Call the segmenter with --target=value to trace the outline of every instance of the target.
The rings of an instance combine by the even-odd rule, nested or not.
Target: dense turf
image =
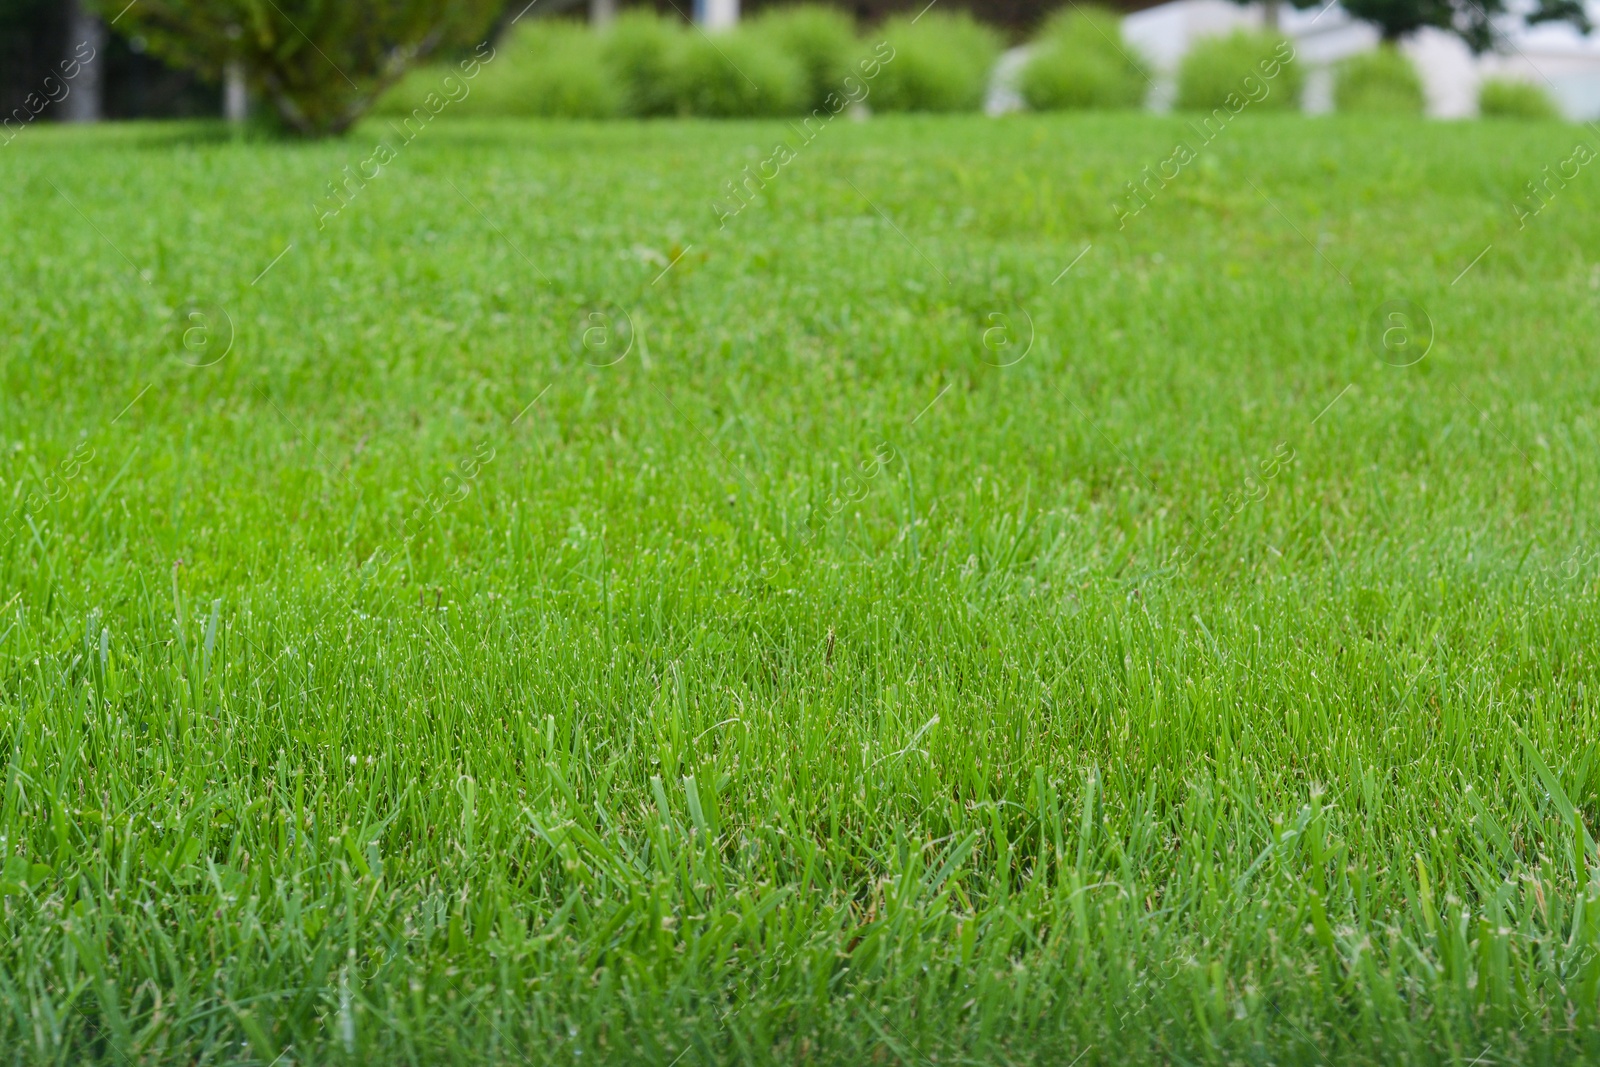
[[[434,124],[407,146],[380,123],[337,145],[235,144],[193,128],[29,133],[0,152],[4,248],[0,694],[4,755],[0,1048],[7,1063],[744,1062],[1530,1062],[1600,1055],[1600,906],[1596,520],[1600,201],[1587,168],[1519,227],[1511,205],[1591,133],[1567,126],[1313,120],[1243,115],[1118,230],[1111,203],[1194,135],[1177,118],[836,119],[720,230],[711,203],[790,131],[784,124]],[[397,155],[319,231],[312,201],[383,138]],[[1394,300],[1412,301],[1409,321],[1374,318]]]

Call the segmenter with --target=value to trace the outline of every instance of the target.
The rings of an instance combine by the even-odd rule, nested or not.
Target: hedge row
[[[890,18],[867,40],[859,37],[848,14],[817,4],[772,9],[726,33],[706,34],[677,20],[645,11],[627,12],[602,32],[565,19],[529,20],[516,28],[452,112],[458,114],[589,118],[670,116],[752,117],[807,114],[833,103],[867,103],[875,111],[969,111],[981,108],[989,74],[1002,46],[998,34],[963,14],[925,13],[920,19]],[[426,67],[410,76],[380,106],[379,113],[409,114],[437,89],[440,71]]]
[[[751,117],[794,115],[864,103],[874,111],[959,112],[981,109],[1002,42],[995,32],[964,15],[926,11],[919,18],[891,17],[864,40],[843,10],[817,4],[772,8],[733,30],[709,35],[678,20],[636,9],[600,32],[566,19],[530,19],[517,27],[471,85],[450,93],[448,68],[425,68],[410,75],[378,108],[378,114],[407,115],[442,93],[450,98],[452,114],[589,118],[672,116]],[[1151,85],[1150,65],[1122,36],[1119,16],[1110,9],[1072,4],[1056,13],[1035,36],[1016,85],[1030,109],[1133,109],[1144,105]],[[1243,31],[1199,41],[1186,55],[1178,72],[1176,106],[1182,111],[1299,109],[1305,71],[1288,40],[1270,33]],[[1424,108],[1423,83],[1409,60],[1390,46],[1344,61],[1335,68],[1335,105],[1342,112],[1420,114]],[[1481,91],[1484,116],[1555,117],[1555,107],[1543,92],[1526,83],[1489,80]]]

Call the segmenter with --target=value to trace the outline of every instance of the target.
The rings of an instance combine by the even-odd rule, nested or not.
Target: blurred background
[[[76,88],[85,99],[99,91],[98,106],[85,112],[104,119],[183,118],[221,115],[224,107],[223,87],[170,67],[151,55],[137,34],[130,37],[93,28],[103,20],[77,0],[0,0],[0,110],[10,112],[22,102],[80,41],[107,37],[99,85],[81,84]],[[1047,0],[940,0],[940,7],[964,9],[997,26],[1021,33],[1038,24],[1059,3]],[[529,16],[583,18],[602,23],[617,14],[619,0],[540,0]],[[680,0],[681,13],[665,0],[653,5],[623,2],[626,7],[653,6],[664,15],[716,17],[731,9],[735,18],[774,6],[774,0],[739,0],[719,12],[717,0],[692,11],[689,0]],[[897,12],[914,14],[925,4],[894,0],[857,0],[837,5],[867,23]],[[527,0],[508,5],[501,23],[508,23]],[[1135,0],[1127,10],[1151,5]],[[64,120],[60,113],[40,119]]]
[[[1120,47],[1133,55],[1141,90],[1135,105],[1162,112],[1179,105],[1179,69],[1196,42],[1246,29],[1282,34],[1293,42],[1305,76],[1295,85],[1300,108],[1313,113],[1336,110],[1338,68],[1388,42],[1406,60],[1407,71],[1368,70],[1362,77],[1410,78],[1420,85],[1420,111],[1437,118],[1477,115],[1484,82],[1526,83],[1568,120],[1600,118],[1600,43],[1585,24],[1600,12],[1600,0],[1444,0],[1351,0],[1327,5],[1300,0],[1235,3],[1228,0],[1112,0],[1096,10],[1121,20]],[[163,60],[143,34],[139,8],[127,20],[83,0],[0,0],[0,118],[12,114],[19,123],[223,117],[239,120],[266,110],[242,75],[230,88],[228,72]],[[697,23],[710,32],[733,31],[787,5],[783,0],[545,0],[515,0],[502,9],[490,34],[499,44],[514,22],[603,28],[627,13],[648,9],[667,22]],[[1053,0],[937,0],[939,16],[966,12],[987,29],[997,46],[988,64],[982,107],[993,114],[1037,105],[1018,84],[1024,67],[1055,17],[1077,6]],[[896,16],[903,22],[929,6],[925,0],[843,0],[830,4],[866,30]],[[56,104],[40,108],[40,87],[72,56],[87,48],[97,57],[71,81],[71,91]],[[1446,23],[1431,25],[1384,24],[1395,17],[1435,19],[1428,11],[1444,11]],[[1493,15],[1494,33],[1466,25],[1486,6]],[[540,105],[526,113],[559,115],[561,108]],[[402,85],[403,112],[413,106]],[[574,117],[599,117],[578,106]]]

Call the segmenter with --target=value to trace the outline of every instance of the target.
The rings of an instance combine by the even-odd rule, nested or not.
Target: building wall
[[[1513,33],[1504,51],[1475,57],[1457,35],[1426,28],[1401,43],[1401,50],[1414,61],[1422,78],[1431,117],[1456,118],[1475,115],[1478,85],[1485,76],[1517,77],[1545,88],[1569,118],[1586,120],[1600,117],[1600,32],[1586,39],[1568,26],[1548,24]],[[1240,6],[1225,0],[1177,0],[1128,15],[1123,24],[1125,37],[1151,59],[1158,71],[1153,105],[1159,109],[1170,105],[1175,71],[1183,55],[1200,38],[1264,24],[1260,4]],[[1332,65],[1342,58],[1376,47],[1380,36],[1370,25],[1353,19],[1336,5],[1323,10],[1281,8],[1281,30],[1294,41],[1299,60],[1307,66],[1305,108],[1313,113],[1332,110]]]

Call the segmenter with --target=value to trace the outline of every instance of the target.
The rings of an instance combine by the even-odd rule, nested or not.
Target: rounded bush
[[[528,20],[498,44],[493,59],[480,64],[476,78],[464,80],[455,64],[432,64],[412,72],[375,107],[376,115],[412,115],[430,92],[439,94],[447,76],[467,83],[468,95],[449,104],[446,114],[459,117],[519,117],[610,118],[620,114],[621,100],[615,79],[604,63],[599,38],[575,20]]]
[[[1001,47],[999,36],[964,13],[952,14],[929,11],[914,24],[905,16],[887,19],[877,36],[894,48],[893,59],[884,63],[872,84],[868,102],[874,111],[956,112],[977,110],[982,107],[990,74]]]
[[[621,15],[602,36],[601,53],[608,76],[613,79],[623,113],[634,116],[656,116],[673,114],[678,107],[676,67],[685,44],[685,31],[681,23],[644,9],[632,9]]]
[[[604,63],[599,40],[585,25],[573,21],[549,19],[524,22],[501,46],[495,61],[484,67],[474,93],[462,102],[462,114],[588,118],[609,118],[620,113],[621,101],[616,82]]]
[[[1384,45],[1375,50],[1351,57],[1338,64],[1335,71],[1334,102],[1338,112],[1419,115],[1424,111],[1425,99],[1422,81],[1415,67],[1409,59],[1392,46]]]
[[[682,47],[670,74],[674,100],[679,114],[720,117],[772,116],[798,112],[805,92],[805,72],[798,61],[761,36],[742,29],[711,35],[693,35]]]
[[[1501,78],[1489,78],[1480,85],[1478,100],[1480,115],[1487,118],[1507,118],[1540,120],[1561,118],[1559,110],[1550,96],[1537,86],[1524,81]]]
[[[433,90],[431,84],[456,71],[446,64],[431,63],[410,71],[374,104],[371,113],[374,117],[391,117],[408,115],[416,108],[421,107],[427,93]]]
[[[769,41],[801,66],[804,81],[801,108],[808,111],[822,106],[830,92],[841,92],[845,78],[853,74],[852,62],[860,48],[853,21],[849,15],[837,8],[816,4],[801,5],[769,9],[747,24],[751,31]]]
[[[1304,73],[1291,45],[1279,35],[1241,30],[1227,36],[1206,38],[1198,42],[1184,58],[1179,68],[1176,106],[1182,110],[1293,110],[1299,109]],[[1229,98],[1246,102],[1242,108],[1229,108]]]
[[[1045,24],[1021,73],[1019,88],[1026,103],[1037,111],[1082,108],[1137,108],[1144,100],[1149,82],[1147,67],[1122,37],[1119,18],[1107,9],[1072,7],[1063,9]]]

